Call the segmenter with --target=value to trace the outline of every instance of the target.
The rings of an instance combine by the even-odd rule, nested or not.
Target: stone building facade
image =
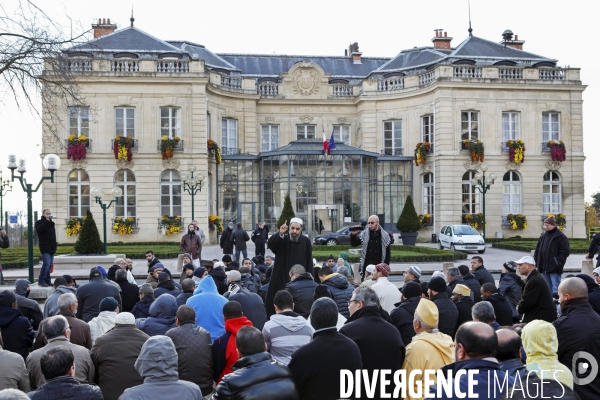
[[[489,173],[498,176],[485,198],[488,235],[538,237],[543,214],[563,213],[567,221],[564,231],[570,237],[585,237],[584,214],[582,103],[583,86],[578,68],[557,68],[557,60],[522,51],[524,41],[507,37],[501,44],[470,35],[454,48],[451,37],[436,31],[432,46],[405,50],[392,58],[363,57],[355,42],[340,56],[296,56],[213,53],[201,45],[186,41],[163,41],[132,26],[117,31],[110,22],[98,21],[96,39],[65,51],[63,66],[77,74],[86,103],[62,109],[64,141],[59,143],[45,131],[43,154],[55,152],[64,160],[54,185],[43,185],[43,204],[66,219],[84,215],[88,206],[95,214],[101,211],[89,194],[91,187],[121,187],[125,194],[109,212],[110,218],[133,217],[137,228],[132,236],[109,233],[109,241],[140,241],[175,240],[179,235],[163,237],[161,216],[180,216],[185,225],[192,221],[192,197],[182,189],[182,180],[192,164],[204,175],[202,190],[194,196],[194,217],[205,231],[213,233],[208,227],[209,215],[217,215],[224,221],[241,222],[248,231],[263,219],[274,229],[287,192],[297,214],[307,220],[308,235],[314,235],[322,223],[324,231],[335,230],[361,217],[379,213],[387,228],[393,231],[407,194],[412,194],[418,213],[432,215],[421,236],[427,238],[445,225],[464,223],[466,215],[481,212],[482,197],[471,182],[482,162],[472,161],[463,141],[482,142]],[[88,137],[86,159],[69,160],[64,145],[69,135]],[[115,137],[132,137],[131,160],[117,159],[113,151]],[[510,162],[507,141],[520,139],[525,143],[525,160],[521,163]],[[170,159],[163,160],[160,149],[162,137],[180,137]],[[566,160],[553,162],[548,141],[562,141],[566,149]],[[530,226],[524,230],[511,230],[506,215],[524,214]],[[420,143],[429,142],[424,164],[414,165],[414,149]],[[323,141],[333,135],[337,148],[323,156]],[[206,144],[211,139],[220,149],[223,159],[218,163],[218,154]],[[59,243],[75,240],[59,228]]]

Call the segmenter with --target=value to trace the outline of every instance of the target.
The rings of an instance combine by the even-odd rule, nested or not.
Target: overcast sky
[[[342,55],[350,42],[358,42],[364,57],[375,56],[393,57],[402,50],[418,46],[431,46],[435,28],[444,29],[453,39],[452,46],[460,44],[468,35],[468,0],[390,1],[379,0],[361,1],[325,1],[307,0],[291,2],[268,0],[250,1],[232,0],[228,1],[84,0],[37,0],[36,4],[62,24],[67,32],[71,29],[68,17],[86,29],[98,18],[108,18],[120,28],[128,26],[132,4],[134,10],[135,26],[163,40],[185,39],[204,45],[213,52],[224,53],[293,54],[302,55]],[[473,35],[500,42],[502,32],[509,28],[525,42],[524,50],[559,60],[558,65],[581,68],[581,81],[588,86],[584,94],[584,146],[587,159],[585,163],[585,194],[587,199],[600,188],[600,157],[594,157],[600,143],[594,127],[595,117],[600,109],[600,61],[597,55],[597,12],[592,1],[525,0],[517,3],[471,0],[471,13]],[[14,153],[28,160],[28,177],[37,184],[41,174],[41,125],[38,119],[26,109],[19,111],[8,101],[0,110],[1,133],[0,160],[5,175],[8,154]],[[26,197],[19,187],[5,197],[4,210],[26,210]],[[16,4],[16,0],[2,0],[3,7],[8,10]],[[41,193],[34,196],[34,209],[41,209]]]

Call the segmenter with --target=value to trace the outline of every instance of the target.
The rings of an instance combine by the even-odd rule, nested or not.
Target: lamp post
[[[10,181],[2,176],[2,172],[0,169],[0,227],[4,226],[3,225],[3,215],[4,217],[3,208],[3,197],[10,191],[12,191],[12,181]]]
[[[204,175],[199,172],[195,177],[194,174],[195,170],[196,172],[196,168],[193,164],[188,167],[188,171],[192,174],[190,175],[185,171],[181,173],[181,177],[183,184],[183,190],[190,194],[192,198],[192,220],[196,219],[195,218],[194,213],[194,196],[201,191],[203,184]]]
[[[485,164],[481,164],[480,167],[481,173],[477,172],[475,176],[471,181],[472,186],[476,187],[482,194],[482,202],[483,224],[483,235],[484,239],[486,238],[485,231],[486,218],[485,203],[485,195],[490,189],[494,182],[497,177],[494,173],[491,173],[487,179],[485,174],[489,167]]]
[[[47,154],[43,160],[43,165],[45,169],[50,171],[51,177],[43,176],[34,190],[32,184],[27,183],[26,178],[23,176],[26,171],[25,160],[20,159],[18,169],[17,167],[15,155],[9,155],[9,162],[8,167],[11,171],[11,181],[15,181],[15,178],[19,180],[22,188],[27,194],[28,247],[28,263],[29,281],[34,282],[33,255],[33,221],[32,198],[32,193],[37,192],[44,180],[49,180],[54,184],[54,172],[60,168],[61,162],[60,158],[54,154]],[[14,173],[16,168],[20,176],[15,177]]]
[[[118,198],[122,196],[122,190],[117,187],[113,188],[110,192],[114,199],[107,204],[102,201],[102,197],[104,194],[104,190],[94,186],[91,190],[91,196],[95,198],[95,202],[100,205],[103,211],[103,233],[104,255],[108,254],[107,253],[107,232],[106,223],[107,225],[106,216],[106,210],[110,208],[112,204],[118,201]]]

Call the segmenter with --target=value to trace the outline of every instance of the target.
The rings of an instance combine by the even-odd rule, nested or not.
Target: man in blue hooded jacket
[[[217,287],[212,277],[209,275],[202,279],[195,291],[193,296],[188,299],[186,304],[192,307],[196,312],[196,324],[210,332],[212,342],[225,333],[225,323],[222,312],[223,306],[229,301],[219,293]]]

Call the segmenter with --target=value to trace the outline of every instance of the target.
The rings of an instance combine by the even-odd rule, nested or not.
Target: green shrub
[[[277,229],[287,221],[288,227],[290,224],[291,219],[295,217],[295,214],[292,206],[291,199],[289,193],[286,193],[283,210],[277,222],[277,226],[276,229]]]
[[[78,238],[74,245],[74,250],[79,254],[99,254],[103,253],[103,243],[100,239],[99,233],[91,212],[88,208],[86,217],[80,230]]]
[[[417,213],[416,212],[413,202],[412,197],[408,195],[401,214],[397,222],[396,226],[399,231],[409,233],[417,232],[422,226]]]

